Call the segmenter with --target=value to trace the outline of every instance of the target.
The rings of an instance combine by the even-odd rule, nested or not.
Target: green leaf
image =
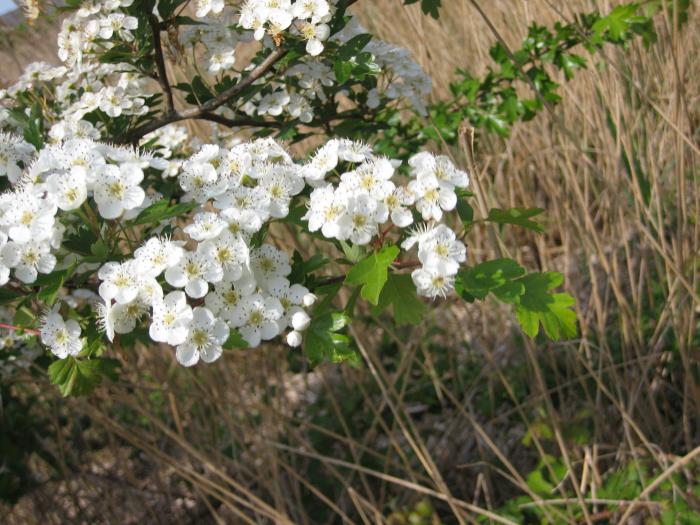
[[[523,276],[526,272],[517,262],[511,259],[498,259],[488,261],[463,271],[459,276],[462,289],[478,299],[484,299],[490,292],[494,292],[497,297],[505,302],[513,302],[504,300],[501,296],[510,298],[515,293],[520,296],[524,291],[523,283],[512,283],[513,280]]]
[[[364,33],[355,36],[338,48],[337,53],[338,58],[343,61],[346,61],[356,56],[365,48],[372,38],[371,34]]]
[[[572,308],[575,303],[574,298],[564,293],[553,294],[549,292],[563,283],[563,276],[555,272],[547,272],[545,273],[533,273],[523,277],[521,281],[525,288],[525,292],[520,297],[516,309],[516,317],[526,334],[533,338],[539,333],[539,326],[541,322],[547,336],[552,340],[569,339],[577,336],[576,313]]]
[[[169,200],[164,199],[154,203],[139,214],[133,222],[136,225],[158,223],[164,220],[181,215],[188,212],[197,207],[197,202],[187,202],[170,205]]]
[[[406,324],[412,324],[416,325],[420,323],[427,308],[425,304],[418,298],[415,286],[410,275],[390,274],[386,283],[381,292],[378,304],[372,311],[377,314],[392,305],[394,318],[397,325]]]
[[[500,224],[505,224],[516,225],[537,232],[544,232],[544,227],[536,222],[529,219],[542,213],[545,210],[538,208],[519,208],[501,209],[495,208],[490,210],[486,220]]]
[[[344,60],[339,60],[334,63],[334,72],[336,79],[339,84],[343,84],[349,80],[352,74],[354,66],[352,63]]]
[[[424,14],[429,15],[436,19],[440,18],[439,17],[439,9],[441,6],[442,0],[420,0],[421,3],[421,8]],[[407,5],[413,4],[418,2],[419,0],[404,0],[404,4]]]
[[[226,349],[243,348],[248,348],[249,346],[248,342],[246,341],[236,329],[231,329],[230,334],[226,342],[221,346]]]
[[[346,283],[362,285],[361,296],[366,300],[375,305],[378,304],[380,294],[388,278],[388,269],[399,254],[399,248],[396,246],[388,246],[383,248],[378,252],[374,252],[351,268],[345,280]]]
[[[67,269],[53,272],[49,274],[41,275],[34,284],[40,286],[41,288],[37,295],[37,298],[49,306],[54,303],[59,290],[63,285],[65,281],[72,272],[73,267]]]
[[[0,287],[0,304],[5,304],[13,302],[19,299],[24,297],[24,294],[19,291],[6,287],[8,286]]]
[[[54,361],[48,368],[48,373],[51,383],[57,385],[61,393],[65,397],[71,395],[77,396],[90,394],[99,385],[103,377],[107,377],[113,380],[117,378],[116,372],[120,362],[113,359],[103,358],[98,358],[87,360],[79,360],[73,357],[67,357],[66,359]]]
[[[344,313],[332,312],[319,316],[315,316],[304,335],[304,353],[312,366],[316,366],[325,359],[335,363],[347,361],[354,363],[359,362],[359,357],[350,345],[350,339],[345,335],[337,332],[347,325],[349,319]]]

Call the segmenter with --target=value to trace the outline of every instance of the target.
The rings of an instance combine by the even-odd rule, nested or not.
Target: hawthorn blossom
[[[195,365],[200,359],[207,363],[215,362],[222,354],[222,345],[227,341],[230,331],[224,322],[215,318],[212,312],[207,307],[195,307],[192,312],[192,318],[187,335],[184,341],[176,347],[176,357],[179,363],[187,367]]]

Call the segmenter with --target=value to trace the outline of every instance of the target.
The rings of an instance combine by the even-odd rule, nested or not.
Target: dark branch
[[[125,136],[123,143],[136,143],[145,135],[169,124],[183,120],[204,118],[210,120],[211,112],[228,102],[270,71],[274,65],[288,53],[287,49],[279,48],[272,52],[245,77],[238,83],[197,107],[193,107],[180,111],[170,110],[154,120],[134,129]],[[263,121],[255,121],[260,124],[271,125]]]
[[[282,128],[283,123],[250,118],[240,118],[232,119],[213,113],[205,113],[196,118],[218,123],[231,128],[244,126],[266,128],[264,127],[277,128]]]
[[[158,71],[158,75],[157,79],[164,94],[167,112],[170,113],[174,112],[174,104],[172,91],[168,79],[163,53],[162,45],[160,35],[160,25],[156,16],[150,14],[148,18],[153,34],[153,42],[155,54],[155,58]]]

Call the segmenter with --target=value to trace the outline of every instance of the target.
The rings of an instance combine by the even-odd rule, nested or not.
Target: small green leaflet
[[[375,305],[378,304],[381,291],[387,281],[388,275],[388,269],[399,254],[399,248],[396,246],[388,246],[383,248],[378,252],[374,252],[351,268],[346,277],[345,282],[351,284],[362,285],[361,296],[366,300]]]
[[[421,3],[421,8],[424,14],[428,14],[435,19],[439,19],[439,9],[441,6],[442,0],[420,0]],[[404,5],[416,4],[419,0],[404,0]]]
[[[169,200],[164,199],[156,202],[144,210],[134,219],[133,224],[139,225],[144,224],[158,223],[164,220],[189,212],[197,206],[197,202],[191,202],[181,203],[171,206]]]
[[[571,308],[575,303],[575,299],[566,293],[552,294],[548,292],[563,283],[563,276],[555,272],[529,274],[522,279],[526,291],[520,298],[516,308],[516,316],[523,329],[529,336],[534,338],[539,331],[539,324],[541,323],[547,336],[552,340],[569,339],[577,336],[576,314]]]
[[[249,346],[248,342],[246,341],[236,329],[231,329],[229,336],[226,342],[221,346],[225,349],[244,348],[248,348]]]
[[[509,224],[518,226],[541,233],[545,230],[540,224],[530,219],[542,213],[545,210],[538,208],[519,208],[501,209],[495,208],[490,210],[486,220],[500,224]]]
[[[418,298],[415,286],[410,275],[398,274],[390,274],[386,283],[381,292],[378,304],[372,311],[377,314],[392,305],[393,309],[394,319],[397,325],[406,324],[412,324],[416,325],[420,323],[427,308],[425,304]]]
[[[325,359],[329,359],[332,363],[338,363],[346,361],[353,363],[359,362],[359,357],[350,345],[350,340],[346,335],[337,333],[348,324],[349,319],[345,314],[337,312],[331,312],[313,318],[311,323],[304,335],[304,353],[312,366],[316,366]]]
[[[65,397],[71,395],[77,396],[90,394],[98,386],[104,376],[116,380],[116,369],[120,366],[118,360],[103,358],[98,358],[87,360],[78,360],[71,356],[64,359],[55,361],[48,367],[48,373],[51,383],[57,385],[61,393]]]
[[[55,271],[49,274],[40,275],[34,283],[36,285],[41,286],[41,290],[37,293],[37,298],[49,306],[55,302],[58,292],[72,272],[74,267],[71,267],[64,270]]]

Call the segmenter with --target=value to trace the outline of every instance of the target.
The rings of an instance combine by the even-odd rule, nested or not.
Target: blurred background
[[[608,47],[591,57],[589,67],[561,86],[557,111],[542,111],[532,121],[515,124],[508,138],[477,129],[476,176],[491,207],[540,207],[546,210],[544,234],[504,229],[504,245],[529,271],[556,270],[565,274],[565,289],[577,298],[580,338],[562,344],[524,338],[510,311],[491,301],[470,305],[454,299],[434,303],[420,326],[395,328],[388,318],[367,316],[352,328],[364,361],[357,367],[326,364],[309,371],[298,352],[270,344],[254,351],[231,350],[215,365],[185,370],[162,348],[114,349],[125,363],[121,382],[103,385],[91,398],[62,399],[56,388],[24,371],[3,382],[0,421],[0,520],[9,524],[58,523],[294,523],[306,524],[569,523],[617,523],[628,510],[625,523],[700,523],[700,488],[696,457],[700,452],[700,329],[700,230],[700,130],[700,14],[693,5],[682,29],[670,8],[655,17],[658,41],[646,49],[639,40],[626,47]],[[497,40],[517,49],[532,23],[552,27],[582,12],[610,12],[619,2],[608,0],[444,0],[439,21],[423,15],[418,4],[403,6],[399,0],[360,0],[353,8],[365,26],[385,40],[405,46],[434,80],[433,101],[446,98],[457,67],[479,77],[493,64],[488,50]],[[0,36],[0,80],[9,86],[29,62],[43,60],[54,64],[58,22],[39,21],[35,27],[17,27],[17,13],[4,14]],[[467,249],[472,264],[500,254],[478,226]],[[449,153],[466,166],[465,154],[457,147]]]

